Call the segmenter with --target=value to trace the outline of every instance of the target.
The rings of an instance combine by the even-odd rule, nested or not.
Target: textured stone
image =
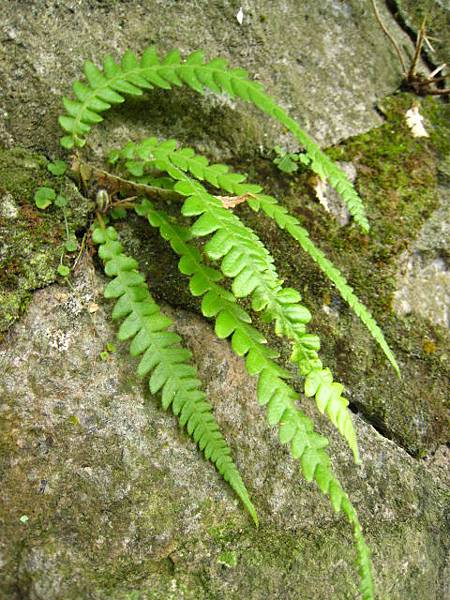
[[[243,3],[244,19],[240,26],[235,16],[238,6],[218,1],[199,3],[195,1],[100,2],[89,0],[57,2],[41,0],[30,3],[13,0],[6,4],[0,18],[1,42],[0,78],[3,82],[0,108],[4,116],[0,129],[0,142],[9,146],[20,144],[35,150],[45,149],[53,153],[58,150],[56,119],[61,110],[61,95],[68,93],[71,81],[81,75],[83,62],[88,59],[98,62],[109,52],[117,58],[128,48],[140,53],[148,44],[156,44],[162,53],[177,46],[184,54],[202,47],[210,59],[217,55],[229,58],[232,65],[247,68],[318,141],[328,144],[380,124],[381,119],[374,107],[377,100],[394,91],[400,84],[401,68],[391,47],[377,24],[369,0],[283,1],[264,0],[257,3]],[[108,117],[108,128],[103,127],[101,139],[94,134],[96,152],[105,147],[105,132],[109,132],[111,141],[122,140],[131,125],[140,137],[146,133],[172,135],[206,150],[215,157],[272,148],[274,144],[293,145],[292,139],[260,113],[243,108],[243,103],[207,95],[202,100],[193,92],[183,90],[170,95],[162,91],[155,91],[134,102],[134,113],[130,116],[119,109]],[[398,26],[385,7],[381,6],[381,11],[393,34],[406,47],[412,48],[409,38]]]
[[[412,31],[417,31],[420,27],[424,19],[426,23],[426,33],[429,38],[429,44],[425,43],[423,49],[431,62],[438,66],[444,63],[450,63],[450,51],[448,41],[448,34],[450,27],[450,3],[446,0],[393,0],[396,7],[396,12],[399,16]]]
[[[106,352],[106,345],[114,340],[109,304],[101,300],[104,281],[90,258],[91,246],[67,286],[53,285],[66,234],[63,213],[54,206],[44,212],[36,210],[32,197],[37,185],[62,186],[70,201],[66,213],[69,231],[81,241],[89,226],[92,204],[81,196],[69,180],[54,180],[46,171],[47,157],[58,153],[60,99],[80,73],[84,59],[100,60],[108,51],[118,58],[128,46],[138,53],[151,42],[165,51],[176,46],[185,54],[202,46],[209,58],[219,54],[248,69],[323,145],[383,125],[342,145],[351,155],[338,158],[352,163],[372,221],[371,238],[364,238],[351,227],[335,226],[302,179],[277,176],[267,156],[275,143],[297,149],[286,133],[249,106],[207,93],[203,98],[188,90],[155,91],[110,112],[102,126],[94,129],[87,151],[102,160],[113,143],[150,134],[173,136],[220,161],[233,158],[280,195],[326,249],[340,256],[343,270],[382,323],[402,365],[403,381],[398,381],[362,327],[317,272],[281,233],[241,206],[239,212],[266,240],[286,281],[300,289],[315,313],[314,328],[321,333],[325,361],[347,386],[364,462],[356,468],[343,442],[306,399],[303,408],[331,440],[334,467],[359,512],[372,553],[380,599],[441,600],[449,595],[449,464],[445,376],[447,334],[427,320],[438,322],[442,306],[423,300],[421,310],[401,318],[392,315],[388,281],[398,270],[398,256],[409,262],[417,249],[424,260],[437,260],[444,250],[432,223],[439,225],[435,148],[445,146],[444,112],[437,103],[426,103],[431,142],[412,142],[400,122],[374,104],[399,86],[400,66],[366,0],[242,3],[243,25],[235,19],[239,6],[221,2],[187,2],[67,0],[57,2],[10,2],[2,12],[0,60],[0,144],[13,149],[2,151],[0,165],[0,329],[7,332],[0,345],[0,533],[0,600],[120,600],[304,598],[327,600],[357,597],[357,583],[349,528],[317,490],[303,481],[295,463],[279,444],[255,398],[255,381],[247,376],[243,364],[198,315],[198,300],[189,297],[186,280],[177,273],[176,260],[156,233],[131,216],[119,227],[127,249],[138,257],[156,296],[172,306],[165,308],[192,351],[215,412],[258,509],[262,526],[256,530],[228,487],[135,375],[136,363],[116,341],[118,352]],[[412,43],[380,1],[383,18],[398,41],[411,55]],[[400,95],[393,99],[405,113],[412,99]],[[285,358],[289,348],[272,337]],[[12,326],[31,299],[28,313]]]
[[[7,150],[0,149],[0,337],[25,309],[30,297],[31,291],[55,281],[58,265],[66,253],[64,243],[67,233],[72,236],[86,225],[91,203],[80,195],[71,181],[53,178],[46,168],[47,161],[42,156],[19,149]],[[34,192],[41,184],[54,187],[67,198],[68,202],[64,212],[54,206],[44,211],[37,209],[33,201]]]
[[[412,248],[405,252],[400,260],[397,288],[394,301],[394,307],[398,314],[402,315],[416,313],[446,328],[450,328],[450,275],[448,265],[450,242],[450,195],[448,187],[441,187],[440,192],[440,206],[426,223],[420,232]]]
[[[264,410],[256,404],[254,381],[246,373],[242,362],[232,355],[228,343],[216,340],[210,325],[184,310],[168,311],[193,353],[209,397],[256,504],[262,525],[257,531],[225,483],[177,425],[134,375],[136,363],[122,344],[103,361],[99,355],[115,336],[108,316],[112,307],[100,298],[103,280],[85,259],[71,289],[55,285],[35,293],[27,315],[9,333],[0,350],[1,470],[3,474],[0,492],[0,555],[2,563],[0,598],[11,600],[133,599],[282,598],[296,600],[299,589],[308,589],[308,599],[355,597],[357,577],[352,567],[351,537],[345,521],[335,516],[318,490],[302,481],[296,464],[278,444],[276,433],[265,425]],[[440,600],[448,593],[448,524],[444,521],[450,493],[446,472],[449,457],[442,453],[427,465],[416,461],[355,416],[363,460],[361,467],[353,466],[347,448],[321,419],[321,428],[331,436],[336,470],[359,511],[372,552],[380,597]],[[310,403],[304,403],[308,414],[316,413]],[[224,554],[235,557],[224,565]],[[100,309],[89,312],[93,301]]]

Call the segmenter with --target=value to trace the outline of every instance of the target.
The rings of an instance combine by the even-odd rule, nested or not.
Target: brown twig
[[[378,10],[375,0],[370,0],[377,20],[380,26],[390,41],[394,48],[397,54],[403,69],[403,74],[406,78],[407,70],[406,65],[399,47],[397,43],[391,34],[390,34],[381,18],[381,16]]]
[[[153,199],[161,199],[167,201],[175,200],[179,202],[185,197],[174,191],[155,186],[151,186],[134,182],[109,173],[108,172],[83,162],[77,155],[72,159],[71,169],[72,173],[86,189],[92,186],[106,190],[111,197],[117,194],[122,194],[126,196],[144,196]]]
[[[415,51],[411,65],[406,77],[409,82],[414,79],[416,75],[416,69],[417,65],[423,45],[425,37],[425,18],[422,22],[416,42]]]
[[[429,43],[426,34],[426,19],[424,19],[420,27],[415,46],[414,55],[409,69],[407,69],[400,49],[397,43],[387,29],[379,13],[375,0],[370,0],[377,20],[380,26],[394,47],[400,61],[403,71],[404,84],[411,90],[418,95],[446,95],[450,94],[450,89],[446,88],[430,87],[447,79],[448,75],[437,77],[435,76],[447,66],[444,64],[434,70],[428,77],[416,71],[423,47],[424,42]]]
[[[100,188],[106,190],[110,197],[120,194],[127,196],[123,199],[117,199],[112,201],[109,206],[111,208],[117,207],[134,208],[135,204],[131,202],[141,196],[156,200],[183,202],[186,197],[173,190],[137,183],[109,173],[108,172],[83,162],[78,155],[73,157],[71,168],[72,175],[76,176],[82,186],[87,190],[93,187],[96,191]],[[221,201],[225,208],[233,208],[249,199],[251,194],[244,194],[240,196],[217,196]]]
[[[427,94],[434,95],[449,95],[450,93],[450,88],[441,88],[443,89],[438,88],[436,89],[429,90],[428,89]]]

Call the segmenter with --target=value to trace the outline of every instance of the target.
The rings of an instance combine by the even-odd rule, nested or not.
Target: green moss
[[[228,550],[221,553],[216,561],[220,564],[222,564],[229,568],[233,568],[237,566],[238,560],[237,553],[234,551],[230,551]]]
[[[81,198],[72,184],[68,179],[54,178],[47,172],[47,159],[19,148],[9,150],[0,150],[0,197],[2,201],[2,209],[0,213],[0,236],[2,240],[2,252],[0,258],[0,335],[20,316],[27,306],[33,290],[46,285],[56,280],[57,274],[56,270],[62,253],[66,233],[62,210],[54,206],[44,211],[37,209],[33,199],[35,189],[40,186],[49,186],[62,191],[69,198],[69,205],[66,211],[69,232],[73,234],[86,226],[89,207],[89,203]]]

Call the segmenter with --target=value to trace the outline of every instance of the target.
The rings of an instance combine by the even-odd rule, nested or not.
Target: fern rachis
[[[246,200],[253,210],[261,210],[297,241],[330,279],[379,344],[397,371],[395,359],[374,319],[356,297],[345,279],[313,243],[297,219],[273,198],[264,194],[260,186],[247,183],[243,175],[230,172],[226,166],[212,164],[189,148],[179,149],[174,141],[159,142],[153,137],[137,145],[131,144],[115,155],[126,159],[131,178],[128,182],[117,177],[111,193],[118,194],[131,184],[137,195],[165,200],[170,196],[182,201],[182,215],[195,220],[189,228],[180,228],[147,200],[136,206],[137,213],[146,217],[180,256],[179,269],[190,278],[190,291],[197,296],[202,296],[202,313],[215,319],[215,331],[220,338],[230,338],[233,351],[244,358],[248,372],[258,378],[257,395],[259,403],[266,406],[269,425],[279,425],[280,443],[288,444],[292,456],[299,460],[305,479],[316,482],[323,493],[329,496],[335,512],[342,510],[353,527],[363,600],[372,600],[374,596],[369,554],[355,510],[332,471],[326,450],[327,439],[314,431],[312,423],[297,406],[299,397],[289,382],[290,374],[276,362],[278,356],[251,322],[251,316],[239,304],[239,298],[250,297],[253,311],[260,312],[265,321],[273,322],[277,334],[288,339],[292,347],[292,358],[304,380],[304,395],[314,396],[319,410],[325,412],[347,441],[358,461],[356,437],[341,384],[335,382],[329,369],[324,368],[318,354],[320,339],[305,329],[311,316],[296,290],[283,287],[272,257],[253,231],[224,205],[223,198],[214,196],[202,182]],[[244,70],[228,68],[226,61],[217,58],[205,63],[202,52],[195,52],[182,61],[177,50],[160,59],[153,48],[148,48],[139,60],[128,50],[119,65],[107,56],[101,70],[91,62],[84,64],[87,83],[75,82],[73,89],[76,99],[64,99],[66,114],[59,118],[66,135],[60,141],[65,148],[82,148],[92,127],[103,119],[102,114],[114,105],[123,102],[126,95],[138,95],[154,87],[167,89],[185,84],[201,94],[205,88],[250,102],[275,119],[295,136],[305,150],[303,161],[341,194],[356,222],[366,232],[369,228],[362,203],[349,180],[287,113],[266,94],[261,84],[250,80]],[[107,295],[119,297],[112,317],[126,318],[119,331],[120,339],[133,338],[130,349],[133,355],[142,355],[140,373],[151,371],[150,390],[163,389],[162,402],[166,408],[170,405],[199,445],[233,487],[256,521],[256,514],[211,413],[192,366],[186,362],[191,356],[179,346],[179,337],[166,330],[167,325],[146,288],[133,260],[124,256],[113,229],[95,228],[94,239],[99,243],[107,274],[116,277],[107,289]],[[169,191],[153,185],[157,178],[145,172],[149,168],[165,172],[171,182]],[[205,263],[201,251],[191,243],[194,237],[208,237],[203,251],[210,261],[220,261],[220,270]],[[170,351],[165,355],[163,347],[156,350],[153,330],[164,333]],[[176,379],[171,374],[175,365],[183,364],[183,377]],[[231,280],[231,292],[220,285],[223,274]],[[102,171],[97,181],[108,180],[109,175]]]

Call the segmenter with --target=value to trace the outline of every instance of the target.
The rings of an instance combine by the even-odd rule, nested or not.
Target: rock
[[[54,285],[35,293],[27,315],[13,327],[0,349],[1,471],[0,553],[3,571],[0,597],[10,600],[47,600],[149,598],[298,598],[298,589],[307,589],[310,600],[356,596],[356,580],[347,524],[334,514],[318,490],[302,481],[296,464],[279,445],[275,431],[266,426],[263,408],[257,406],[254,380],[247,376],[242,362],[232,354],[228,343],[216,339],[209,324],[184,310],[168,311],[192,351],[217,417],[255,501],[262,525],[257,531],[229,489],[188,438],[135,376],[136,363],[122,343],[102,361],[100,354],[115,337],[109,318],[111,306],[100,297],[104,280],[85,259],[71,288]],[[336,471],[358,509],[372,551],[379,596],[395,600],[445,597],[448,590],[448,524],[445,520],[450,488],[445,478],[448,459],[444,452],[434,465],[416,461],[355,416],[363,460],[361,467],[352,465],[348,450],[321,419],[321,427],[331,437]],[[308,401],[304,408],[310,416],[316,411]],[[93,301],[100,306],[93,314],[88,311]]]
[[[178,46],[183,54],[202,48],[210,59],[218,55],[228,58],[232,65],[247,69],[321,143],[329,144],[379,125],[382,121],[374,107],[377,100],[397,89],[400,83],[401,67],[376,20],[369,1],[351,0],[344,3],[333,0],[322,2],[273,2],[266,0],[255,5],[244,5],[245,21],[240,26],[235,16],[237,8],[215,1],[199,5],[194,0],[178,3],[97,2],[82,0],[75,2],[7,3],[1,17],[3,35],[0,78],[4,83],[1,107],[4,117],[0,132],[0,143],[8,146],[21,145],[34,150],[46,149],[50,154],[59,153],[57,117],[62,111],[61,96],[69,93],[71,82],[81,77],[83,61],[90,59],[99,62],[109,52],[118,60],[128,47],[140,54],[148,44],[155,44],[162,53]],[[276,144],[291,147],[294,141],[258,111],[250,111],[243,104],[207,94],[203,99],[187,89],[170,94],[157,90],[131,103],[133,111],[114,110],[108,117],[106,126],[91,139],[97,154],[103,153],[115,143],[124,141],[132,129],[136,137],[154,134],[174,137],[222,160],[237,153],[254,155],[256,149],[269,150]],[[380,9],[393,35],[406,47],[412,48],[410,39],[398,26],[386,8],[381,4]]]
[[[447,0],[429,0],[426,2],[418,2],[415,0],[395,0],[396,9],[395,14],[414,32],[418,31],[424,19],[426,24],[426,33],[429,38],[429,43],[424,44],[424,51],[431,62],[438,66],[443,63],[450,63],[450,52],[448,42],[448,33],[450,26],[450,6]]]
[[[402,315],[416,313],[443,327],[450,328],[450,275],[448,265],[448,250],[450,246],[450,194],[447,187],[440,189],[441,202],[440,206],[426,223],[420,232],[413,246],[400,260],[400,266],[397,287],[394,300],[394,307],[398,314]]]
[[[278,229],[242,205],[235,212],[256,229],[273,253],[282,278],[300,290],[315,317],[310,329],[320,332],[324,361],[347,386],[364,463],[355,468],[344,444],[306,399],[303,408],[331,440],[333,462],[360,515],[373,556],[379,597],[394,599],[440,599],[449,595],[448,532],[449,468],[446,369],[449,335],[439,324],[442,306],[423,301],[418,312],[397,316],[392,308],[400,268],[419,252],[421,267],[443,254],[434,231],[443,207],[438,194],[448,177],[448,119],[443,104],[426,98],[420,102],[430,140],[411,140],[403,115],[417,99],[403,93],[383,100],[400,85],[401,66],[375,20],[369,0],[243,3],[242,25],[236,18],[237,9],[221,2],[185,3],[68,1],[8,4],[2,12],[1,78],[0,165],[0,417],[0,528],[1,600],[99,600],[247,598],[296,598],[303,589],[311,600],[355,597],[358,590],[348,527],[316,489],[306,484],[255,401],[255,381],[246,375],[242,361],[232,355],[228,343],[216,340],[209,323],[199,317],[199,299],[192,299],[174,257],[157,233],[131,214],[118,227],[128,251],[137,256],[154,292],[191,349],[218,419],[259,512],[262,527],[256,530],[228,487],[135,375],[136,363],[115,340],[109,306],[100,296],[104,283],[87,236],[94,207],[68,178],[53,179],[47,171],[47,157],[59,155],[57,118],[62,100],[88,57],[98,61],[109,51],[118,59],[128,46],[138,53],[152,42],[164,52],[177,45],[184,55],[202,46],[209,58],[219,55],[248,70],[324,145],[354,136],[327,152],[350,165],[369,212],[371,237],[332,221],[309,189],[304,171],[288,179],[275,171],[269,151],[276,144],[298,150],[286,133],[249,106],[207,93],[203,98],[188,90],[154,91],[111,111],[90,138],[86,153],[101,163],[114,144],[148,135],[173,136],[220,161],[230,160],[279,197],[306,224],[313,238],[341,268],[381,324],[401,364],[403,379],[399,381],[358,321],[309,260]],[[60,258],[72,265],[75,259],[62,248],[67,236],[67,231],[88,247],[67,285],[55,285]],[[63,191],[69,201],[64,213],[55,205],[42,212],[35,208],[33,193],[42,184]],[[412,53],[412,43],[381,2],[382,17],[397,40]],[[289,350],[264,323],[258,323],[288,363]],[[413,279],[400,284],[411,298],[410,284],[427,275],[413,265]]]

